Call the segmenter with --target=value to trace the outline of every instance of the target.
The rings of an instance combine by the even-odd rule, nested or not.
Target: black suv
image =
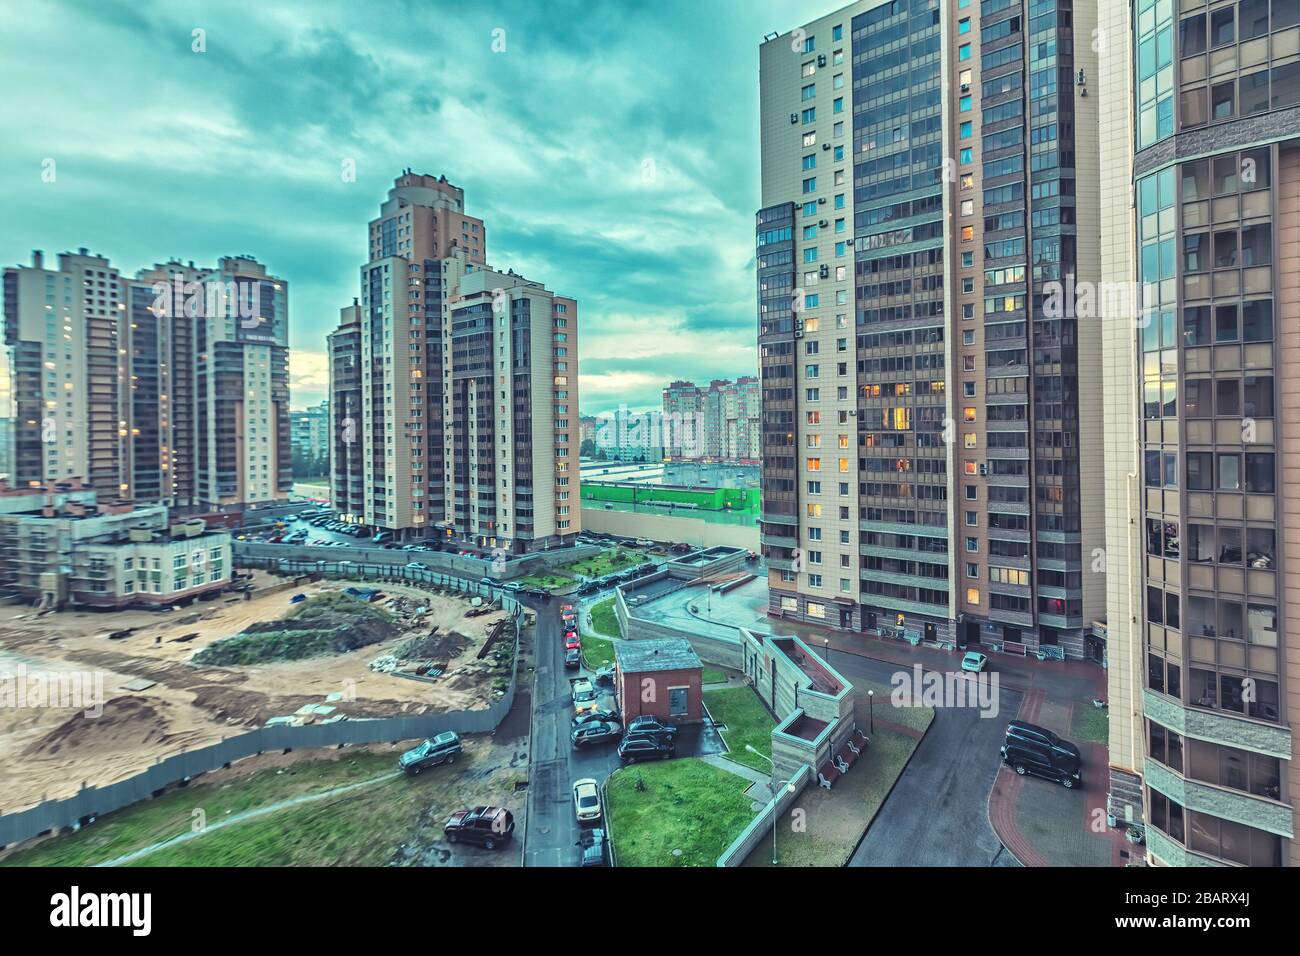
[[[403,753],[399,758],[399,768],[409,776],[416,776],[423,770],[445,763],[453,763],[456,756],[462,752],[462,746],[459,736],[454,732],[448,731],[426,740],[416,747]]]
[[[1081,783],[1081,754],[1076,746],[1043,727],[1020,721],[1012,721],[1008,726],[1005,742],[1001,749],[1002,759],[1019,775],[1032,774],[1059,782],[1068,789]]]
[[[618,754],[623,763],[632,764],[639,760],[658,759],[668,759],[675,756],[675,746],[668,737],[639,735],[625,737],[618,747]]]
[[[676,736],[678,729],[676,725],[666,723],[656,716],[650,715],[644,715],[633,718],[626,726],[628,734],[635,733],[652,736],[661,736],[671,742]]]
[[[512,813],[504,808],[480,806],[473,809],[461,810],[452,815],[444,826],[444,833],[449,844],[461,841],[476,843],[487,849],[493,849],[512,839],[515,824]]]

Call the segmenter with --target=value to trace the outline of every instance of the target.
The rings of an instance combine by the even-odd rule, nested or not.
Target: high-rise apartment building
[[[1099,331],[1062,306],[1067,284],[1097,280],[1097,249],[1080,247],[1078,234],[1098,232],[1096,98],[1086,94],[1097,71],[1088,5],[1026,0],[861,0],[789,33],[769,36],[760,47],[762,202],[756,223],[764,459],[762,537],[770,568],[771,609],[790,618],[846,629],[998,646],[1049,656],[1084,657],[1092,621],[1105,615],[1105,576],[1092,566],[1103,539]]]
[[[1135,319],[1104,322],[1106,445],[1111,814],[1120,821],[1145,822],[1149,862],[1166,865],[1300,865],[1293,826],[1300,771],[1292,728],[1300,703],[1300,598],[1283,577],[1300,562],[1300,478],[1285,469],[1300,422],[1300,41],[1300,4],[1293,0],[1223,2],[1101,1],[1099,24],[1106,38],[1101,74],[1103,280],[1105,290],[1133,289],[1142,306]]]
[[[499,272],[486,266],[486,231],[482,221],[464,214],[464,192],[443,178],[407,172],[399,176],[369,230],[369,261],[361,268],[361,301],[331,338],[331,406],[346,419],[347,393],[358,388],[347,368],[358,369],[360,406],[354,438],[361,446],[359,501],[336,483],[353,481],[355,473],[340,465],[342,437],[334,443],[334,496],[362,521],[406,539],[438,538],[517,553],[571,541],[580,529],[578,475],[577,303],[511,271]]]
[[[215,269],[172,261],[125,278],[106,258],[81,250],[59,256],[57,268],[46,268],[42,253],[34,252],[32,264],[4,270],[4,315],[12,378],[12,404],[15,413],[13,483],[42,488],[48,480],[81,478],[101,496],[167,504],[179,513],[237,509],[287,499],[292,483],[288,426],[287,285],[249,257],[224,258]]]

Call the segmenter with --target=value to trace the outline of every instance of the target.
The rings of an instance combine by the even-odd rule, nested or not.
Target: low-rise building
[[[702,663],[689,641],[679,638],[615,641],[615,689],[619,710],[627,721],[638,716],[654,716],[675,724],[701,722],[703,715],[702,686]]]
[[[56,609],[69,605],[109,608],[138,604],[184,604],[202,595],[222,591],[232,580],[230,532],[210,529],[202,519],[171,521],[166,506],[156,504],[140,506],[129,500],[98,501],[94,490],[73,479],[49,482],[45,487],[13,488],[0,481],[0,599],[37,603],[42,609]]]

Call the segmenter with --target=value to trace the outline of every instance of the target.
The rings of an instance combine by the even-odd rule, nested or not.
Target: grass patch
[[[727,675],[720,670],[708,667],[702,667],[702,683],[706,685],[724,683],[727,681]]]
[[[637,566],[645,560],[644,555],[637,550],[621,547],[616,547],[582,559],[561,566],[560,571],[576,576],[598,577]]]
[[[805,825],[796,830],[789,819],[779,822],[777,828],[778,865],[784,867],[836,867],[845,865],[921,739],[896,731],[878,728],[867,750],[829,792],[812,782],[792,805],[806,812]],[[755,848],[745,862],[746,866],[772,866],[772,837],[770,827],[766,836]]]
[[[227,771],[220,782],[200,782],[124,808],[79,831],[51,839],[0,860],[0,866],[93,866],[191,832],[196,810],[201,810],[210,829],[198,837],[163,847],[127,863],[132,866],[379,866],[393,863],[423,817],[433,821],[423,838],[440,837],[441,821],[465,804],[465,794],[482,789],[481,752],[470,746],[454,765],[410,779],[396,771],[397,752],[354,752],[338,760],[300,760],[281,768],[270,767],[233,776]],[[286,806],[250,820],[215,826],[236,814],[378,778],[385,779],[309,803]]]
[[[532,587],[550,589],[560,589],[568,587],[576,583],[574,578],[554,572],[549,573],[533,574],[517,579],[524,587]]]
[[[1089,703],[1075,703],[1071,720],[1073,737],[1105,745],[1109,743],[1109,728],[1108,713],[1106,709],[1094,707]]]
[[[721,733],[731,751],[725,755],[730,760],[763,772],[770,772],[771,766],[767,761],[745,749],[748,744],[766,757],[771,758],[771,732],[776,723],[754,690],[748,687],[738,687],[710,692],[705,704],[716,722],[725,724],[727,729]]]
[[[195,654],[192,660],[197,664],[220,666],[242,665],[300,659],[328,654],[342,653],[385,640],[398,634],[390,613],[341,592],[326,592],[310,598],[295,607],[280,620],[254,623],[235,636],[217,641]]]
[[[614,663],[614,652],[612,640],[620,636],[617,618],[614,611],[615,599],[611,597],[597,603],[590,608],[591,625],[587,626],[584,620],[580,626],[580,632],[583,656],[587,666],[593,670]]]
[[[616,772],[608,782],[607,803],[619,866],[714,866],[717,859],[754,817],[750,799],[744,794],[749,781],[693,758],[633,766]],[[673,850],[681,850],[681,856],[673,856]]]
[[[621,633],[615,609],[616,598],[611,597],[597,603],[591,607],[590,612],[592,628],[595,633],[608,638],[619,638]]]
[[[0,866],[86,866],[100,863],[190,831],[196,810],[201,811],[210,825],[236,814],[308,794],[318,793],[369,779],[395,768],[396,754],[356,753],[344,759],[298,761],[284,768],[267,768],[214,783],[199,782],[173,790],[156,799],[141,801],[106,816],[79,831],[60,836],[4,858]],[[239,842],[241,832],[260,822],[272,822],[282,828],[287,811],[213,832],[167,852],[180,860],[175,865],[217,865],[209,859],[207,847]],[[388,800],[396,799],[396,790],[383,783],[342,796],[339,802],[369,802],[375,791],[384,790]],[[322,812],[329,800],[300,808],[298,812]],[[298,834],[286,829],[282,834],[288,846]],[[152,865],[162,851],[141,859]],[[343,862],[321,855],[321,863]],[[395,783],[406,779],[394,776]]]

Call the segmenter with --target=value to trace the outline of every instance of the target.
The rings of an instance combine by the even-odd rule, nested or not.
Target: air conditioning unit
[[[829,143],[824,143],[821,148],[825,151],[827,151],[831,149],[831,144]]]
[[[827,278],[829,275],[829,266],[825,264],[821,265],[819,270],[821,278]]]
[[[819,197],[817,201],[819,205],[827,203],[826,202],[826,198],[824,197]]]
[[[825,67],[827,64],[827,59],[825,54],[819,54],[817,58],[817,63],[818,67]]]
[[[829,226],[829,221],[823,219],[819,221],[819,225],[821,228],[825,228]]]
[[[988,468],[987,463],[980,463],[978,468],[980,477],[987,476],[988,472]]]
[[[799,114],[794,112],[790,113],[790,123],[793,125],[798,123],[799,119]]]

